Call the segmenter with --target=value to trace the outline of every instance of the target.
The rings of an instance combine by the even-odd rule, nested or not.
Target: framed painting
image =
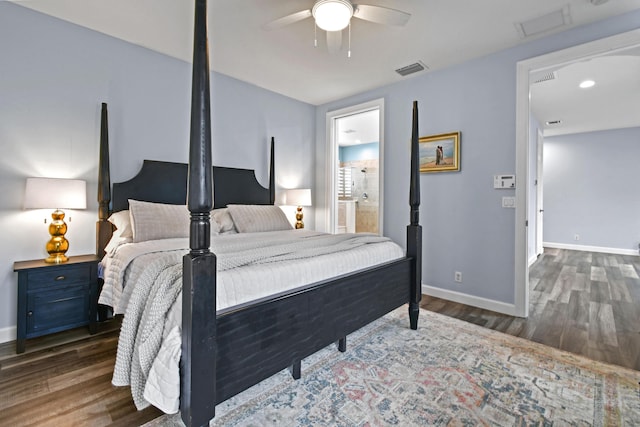
[[[420,172],[427,173],[449,171],[460,171],[460,132],[450,133],[423,137],[419,137]]]

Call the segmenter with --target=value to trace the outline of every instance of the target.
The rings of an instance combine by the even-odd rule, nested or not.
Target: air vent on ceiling
[[[560,120],[551,120],[546,122],[546,125],[553,126],[559,125],[563,122]]]
[[[540,76],[536,78],[533,82],[534,84],[541,83],[546,81],[555,80],[557,77],[557,71],[553,71]]]
[[[407,76],[407,75],[428,69],[429,68],[420,61],[417,62],[406,66],[405,66],[395,70],[396,72],[402,76]]]
[[[526,21],[514,24],[517,31],[521,38],[525,38],[534,36],[548,32],[568,25],[572,22],[571,18],[569,4],[561,9]]]

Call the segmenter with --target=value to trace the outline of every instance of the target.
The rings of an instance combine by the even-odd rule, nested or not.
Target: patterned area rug
[[[303,361],[302,379],[294,381],[286,370],[217,406],[212,426],[402,426],[435,425],[457,426],[470,425],[511,426],[520,425],[629,426],[640,424],[640,372],[608,365],[421,309],[419,331],[410,331],[405,306],[349,336],[347,353],[339,353],[333,345]],[[170,427],[183,425],[178,415],[167,415],[147,423],[147,427]]]

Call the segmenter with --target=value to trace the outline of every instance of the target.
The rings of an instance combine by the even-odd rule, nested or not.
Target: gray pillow
[[[184,205],[176,205],[146,202],[129,199],[129,209],[133,234],[133,242],[139,242],[170,238],[189,237],[190,218],[188,208]]]
[[[228,211],[232,218],[238,232],[242,233],[253,232],[260,232],[286,230],[292,229],[292,227],[283,211],[278,206],[268,205],[228,205]]]

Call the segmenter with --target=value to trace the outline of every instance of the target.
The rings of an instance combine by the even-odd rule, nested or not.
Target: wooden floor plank
[[[609,289],[609,285],[608,281],[597,281],[591,280],[590,288],[589,293],[590,297],[590,301],[598,303],[608,303],[611,299],[611,293]]]
[[[569,320],[570,326],[579,329],[586,331],[588,330],[589,316],[589,297],[587,293],[573,290],[570,292],[569,301],[567,305],[567,316]]]
[[[616,334],[616,328],[611,305],[607,303],[604,304],[591,301],[589,305],[589,338],[590,342],[601,343],[608,346],[617,347],[618,345]]]

